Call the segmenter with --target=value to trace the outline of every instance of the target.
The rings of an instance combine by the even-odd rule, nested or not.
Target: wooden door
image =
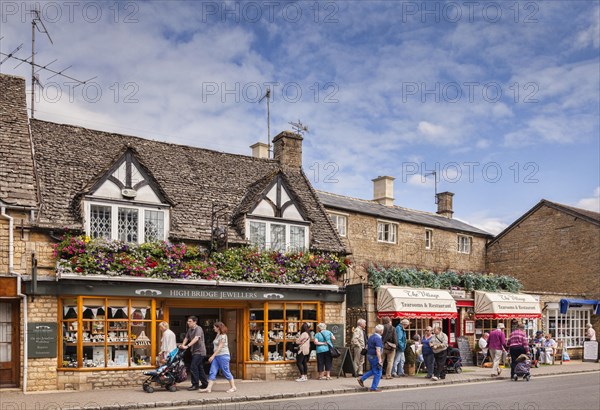
[[[236,309],[223,309],[223,323],[228,327],[228,345],[230,353],[230,369],[234,378],[243,378],[243,352],[239,349],[243,344],[244,337],[241,332],[242,327],[240,325],[242,321],[240,320],[242,313],[237,313],[243,311]]]
[[[19,313],[18,309],[19,305],[17,301],[2,301],[0,304],[0,387],[14,387],[18,385],[19,370],[20,366],[19,359],[19,345],[18,341],[19,331]]]

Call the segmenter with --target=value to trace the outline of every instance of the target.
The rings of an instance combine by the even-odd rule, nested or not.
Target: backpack
[[[173,370],[173,374],[175,379],[175,382],[179,383],[183,382],[187,380],[187,371],[185,365],[183,361],[181,361],[175,365]]]

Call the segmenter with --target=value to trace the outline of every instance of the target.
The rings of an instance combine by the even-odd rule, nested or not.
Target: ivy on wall
[[[429,270],[409,268],[398,268],[396,267],[386,268],[370,265],[368,269],[368,282],[376,289],[383,285],[390,284],[395,286],[420,288],[449,289],[452,287],[461,287],[468,291],[476,290],[493,292],[498,291],[505,291],[515,293],[521,291],[522,285],[519,280],[513,277],[505,275],[499,275],[470,272],[460,273],[453,271],[446,271],[439,274]]]

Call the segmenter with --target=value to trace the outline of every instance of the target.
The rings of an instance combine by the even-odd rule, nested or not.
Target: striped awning
[[[438,289],[416,288],[405,288],[393,286],[381,286],[378,290],[377,303],[378,318],[386,316],[393,318],[457,318],[458,314],[455,301],[448,291]]]
[[[502,319],[525,318],[541,318],[540,302],[533,295],[502,292],[499,293],[475,291],[475,318],[480,319]]]

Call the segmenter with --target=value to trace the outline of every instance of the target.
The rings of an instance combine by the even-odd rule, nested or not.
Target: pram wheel
[[[150,386],[145,386],[145,389],[144,390],[148,393],[152,393],[154,392],[154,388]]]
[[[169,392],[175,392],[177,391],[177,387],[174,385],[170,385],[166,387]]]
[[[462,367],[457,367],[455,370],[456,373],[458,374],[462,373]]]
[[[529,374],[524,377],[524,378],[526,381],[530,381],[531,376]]]
[[[518,376],[517,375],[513,375],[512,378],[513,381],[517,381],[518,380]]]

